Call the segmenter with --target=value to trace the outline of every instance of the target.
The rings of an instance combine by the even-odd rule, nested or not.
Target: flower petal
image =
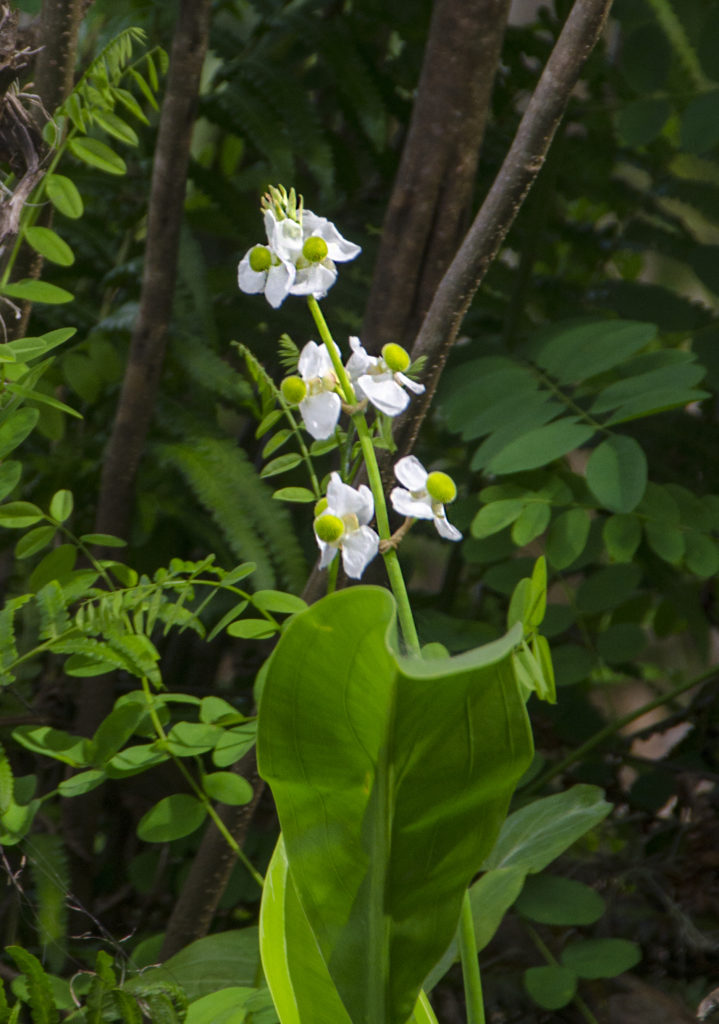
[[[328,568],[337,553],[338,548],[336,545],[332,545],[321,540],[315,535],[321,554],[319,566],[322,569]]]
[[[399,372],[395,374],[395,379],[398,383],[412,391],[413,393],[418,394],[424,393],[425,389],[424,385],[411,379],[402,373]]]
[[[254,271],[250,265],[250,255],[253,249],[250,249],[241,260],[238,266],[238,287],[244,292],[250,294],[256,294],[264,291],[267,278],[267,271]]]
[[[304,238],[315,236],[322,237],[327,244],[329,258],[338,262],[344,262],[355,258],[361,251],[361,247],[344,239],[333,223],[326,218],[320,217],[306,209],[303,213],[303,224]]]
[[[362,526],[370,522],[374,514],[374,501],[371,490],[365,485],[360,485],[357,489],[344,483],[337,472],[332,472],[326,493],[329,511],[341,518],[347,515],[355,515]]]
[[[419,499],[413,498],[410,492],[404,488],[396,487],[390,492],[390,501],[395,511],[404,516],[422,519],[435,519],[434,514],[429,499]]]
[[[279,221],[275,220],[269,228],[267,218],[265,222],[270,246],[280,258],[294,263],[301,256],[304,238],[301,225],[288,217]]]
[[[321,262],[298,268],[295,280],[291,290],[292,295],[312,295],[317,299],[323,298],[335,282],[337,275],[336,267],[331,260],[326,259]]]
[[[412,491],[420,491],[425,489],[428,475],[421,463],[415,456],[411,455],[398,460],[394,467],[394,473],[399,482]]]
[[[352,350],[352,354],[347,362],[346,367],[347,372],[352,382],[354,383],[373,366],[378,362],[377,357],[373,357],[368,354],[362,345],[359,338],[355,336],[350,336],[349,341]],[[363,392],[361,397],[365,397]]]
[[[458,541],[462,539],[462,533],[455,527],[443,516],[434,515],[434,524],[440,536],[451,541]]]
[[[350,578],[359,579],[368,563],[374,558],[377,553],[379,545],[379,538],[376,532],[366,525],[344,536],[342,540],[342,558],[344,570]]]
[[[390,416],[395,416],[402,412],[409,403],[409,396],[391,377],[383,374],[378,376],[365,374],[358,379],[357,383],[362,392],[376,408]]]
[[[306,427],[309,432],[315,440],[324,440],[329,438],[333,433],[337,425],[341,411],[341,401],[338,395],[333,392],[325,391],[318,394],[307,397],[299,404],[299,409]]]
[[[267,278],[265,288],[265,296],[273,308],[278,308],[290,292],[295,274],[294,266],[281,261],[278,265],[272,265],[267,272]]]
[[[305,382],[315,378],[325,376],[332,368],[332,362],[329,353],[324,345],[309,340],[303,348],[298,359],[298,371]]]

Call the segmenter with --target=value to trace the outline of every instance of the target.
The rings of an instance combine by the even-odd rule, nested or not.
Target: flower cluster
[[[339,549],[342,554],[343,568],[349,577],[359,579],[368,563],[375,557],[379,548],[379,535],[368,525],[374,514],[374,500],[371,492],[365,484],[356,489],[343,483],[338,473],[333,471],[328,485],[326,499],[321,502],[314,523],[314,531],[321,555],[320,568],[327,568]]]
[[[339,394],[339,383],[328,348],[311,340],[303,348],[298,361],[299,376],[291,375],[282,381],[282,394],[290,405],[298,404],[305,426],[315,440],[328,439],[336,428],[342,408],[342,401]],[[424,392],[424,386],[407,377],[399,368],[408,369],[410,356],[400,345],[392,343],[384,346],[381,357],[369,356],[357,337],[350,337],[350,345],[353,352],[346,365],[346,371],[358,399],[371,403],[382,412],[390,416],[396,416],[406,408],[410,400],[405,388],[417,394]],[[339,349],[335,346],[336,354],[340,357]]]
[[[293,189],[288,193],[282,188],[271,187],[262,204],[267,243],[253,246],[244,256],[238,265],[238,284],[241,290],[250,294],[264,293],[267,300],[274,308],[279,307],[288,294],[313,296],[317,299],[324,297],[337,278],[336,263],[352,260],[360,253],[361,247],[346,240],[329,220],[304,209],[300,198],[299,204]]]
[[[447,520],[444,506],[455,499],[457,491],[453,480],[445,473],[438,471],[428,473],[416,457],[410,455],[399,460],[394,467],[395,476],[403,486],[394,488],[389,497],[395,511],[407,517],[432,520],[440,536],[447,540],[457,541],[462,538],[462,533]]]

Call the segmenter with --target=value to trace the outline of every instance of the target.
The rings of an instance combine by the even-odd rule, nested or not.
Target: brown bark
[[[490,107],[491,95],[506,25],[509,0],[438,0],[435,6],[416,99],[400,165],[387,210],[363,328],[363,341],[370,350],[379,351],[384,343],[393,341],[409,346],[432,299],[437,286],[468,226],[480,149]]]
[[[235,855],[215,825],[210,823],[206,830],[168,922],[159,959],[165,960],[193,941],[206,935],[236,863]],[[250,803],[240,807],[219,806],[218,813],[238,845],[242,846],[256,807],[265,787],[258,774],[254,748],[238,764],[236,771],[251,783],[254,795]]]
[[[148,220],[148,233],[139,312],[132,338],[128,364],[102,471],[96,526],[97,531],[127,537],[130,527],[136,476],[151,421],[164,358],[175,283],[190,145],[201,71],[207,47],[211,5],[210,0],[181,0],[171,52],[166,95],[163,103],[154,160]]]
[[[140,308],[131,343],[129,359],[102,473],[96,531],[125,537],[129,535],[135,479],[152,416],[163,363],[174,289],[192,129],[201,73],[208,42],[211,0],[181,0],[172,44],[166,92],[161,111],[154,160],[148,216],[148,230]],[[66,804],[65,831],[73,858],[73,885],[79,899],[89,899],[91,887],[92,846],[104,789],[99,789]],[[79,691],[74,730],[89,737],[112,708],[114,697],[114,675],[84,681]]]
[[[69,94],[73,87],[77,48],[78,30],[86,9],[85,0],[44,0],[37,31],[38,44],[40,48],[35,65],[34,78],[34,87],[47,113],[51,115]]]
[[[435,392],[440,375],[470,303],[497,253],[542,166],[585,62],[601,35],[612,0],[576,0],[545,67],[505,159],[465,238],[440,283],[411,350],[412,358],[427,357],[427,371],[422,379],[427,391],[410,405],[410,412],[399,425],[396,439],[402,454],[411,449]]]

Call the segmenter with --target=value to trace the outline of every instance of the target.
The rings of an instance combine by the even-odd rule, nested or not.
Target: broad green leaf
[[[258,931],[255,926],[217,933],[195,941],[167,960],[160,967],[147,969],[140,975],[127,981],[124,987],[131,992],[140,991],[149,984],[160,986],[164,983],[181,986],[191,1003],[212,993],[231,986],[255,988],[259,967],[259,954]]]
[[[46,726],[19,726],[13,732],[13,738],[24,747],[32,751],[61,761],[73,767],[89,767],[89,762],[87,756],[87,741],[84,737],[73,736],[63,731]]]
[[[719,572],[719,548],[715,540],[710,537],[695,531],[690,531],[685,534],[685,565],[695,575],[702,579],[707,579]]]
[[[167,739],[167,748],[178,757],[197,756],[212,750],[223,734],[222,728],[211,723],[197,723],[183,721],[175,723],[169,733]]]
[[[559,1009],[567,1005],[574,997],[577,986],[577,976],[573,971],[566,967],[551,965],[528,968],[524,973],[523,979],[526,990],[533,1000],[544,1009],[553,1010]]]
[[[56,492],[51,499],[49,510],[50,516],[58,522],[63,523],[69,518],[72,513],[74,504],[72,492],[68,490],[64,489]]]
[[[3,501],[16,487],[22,475],[22,463],[15,461],[4,461],[0,466],[0,501]],[[2,429],[0,426],[0,437],[2,437]]]
[[[511,533],[513,542],[519,547],[525,546],[545,531],[551,518],[551,508],[547,502],[533,501],[525,506],[520,515],[514,522]]]
[[[471,533],[473,537],[484,538],[493,535],[515,521],[520,515],[525,506],[525,500],[517,498],[512,498],[494,501],[482,507],[473,520],[471,526]]]
[[[246,779],[233,772],[220,771],[205,775],[202,779],[202,785],[205,792],[211,799],[232,806],[238,806],[246,804],[252,800],[253,794],[252,787]]]
[[[700,401],[711,396],[709,391],[694,389],[687,389],[683,390],[673,387],[644,392],[631,401],[624,404],[606,421],[606,426],[613,426],[646,416],[681,407]]]
[[[245,639],[264,639],[268,638],[276,633],[278,629],[278,625],[266,619],[244,619],[231,622],[227,629],[229,635]]]
[[[174,794],[162,799],[143,815],[137,826],[138,837],[147,842],[168,842],[191,834],[202,824],[206,816],[206,808],[198,798],[190,794]]]
[[[316,1024],[350,1024],[351,1019],[338,995],[300,902],[288,867],[284,839],[280,836],[267,872],[260,911],[260,950],[264,971],[281,1024],[303,1024],[306,1020]],[[408,1024],[436,1024],[436,1019],[422,991]]]
[[[212,754],[213,763],[219,768],[224,768],[237,762],[254,745],[256,737],[256,721],[250,721],[234,728],[225,730],[223,737],[218,741]]]
[[[277,457],[273,459],[264,466],[260,474],[261,477],[265,478],[280,474],[294,468],[302,462],[302,456],[297,453],[289,453]]]
[[[526,876],[525,870],[520,867],[507,867],[485,872],[479,880],[473,884],[469,890],[478,952],[484,949],[494,936],[506,913],[513,904],[520,893]],[[425,991],[431,991],[452,965],[459,958],[459,947],[458,936],[457,934],[441,959],[430,972],[424,984]]]
[[[157,748],[152,744],[141,744],[126,748],[114,755],[106,767],[106,772],[109,778],[125,778],[142,772],[169,759],[169,754]]]
[[[93,112],[93,118],[97,124],[104,129],[107,133],[128,145],[137,146],[139,142],[138,136],[134,129],[125,121],[112,111],[95,109]]]
[[[589,535],[591,522],[587,509],[577,507],[566,510],[556,517],[552,523],[548,533],[546,551],[549,562],[557,569],[565,569],[578,559],[585,549]]]
[[[92,760],[97,766],[103,765],[112,758],[124,745],[130,738],[140,724],[150,714],[144,700],[137,700],[116,705],[100,724],[92,739],[90,748]]]
[[[616,125],[617,133],[622,143],[632,147],[645,145],[652,141],[660,135],[663,128],[671,113],[671,107],[667,99],[663,97],[643,97],[624,106],[619,112],[616,118]]]
[[[0,505],[0,527],[12,529],[19,529],[31,526],[44,518],[41,510],[31,502],[17,501]]]
[[[58,286],[42,281],[31,279],[24,279],[20,281],[5,285],[1,288],[1,293],[11,298],[44,304],[62,304],[72,301],[74,297],[72,293]]]
[[[273,498],[277,500],[299,503],[308,503],[317,501],[317,497],[310,489],[303,487],[287,487],[276,490],[273,494]]]
[[[539,365],[562,383],[572,383],[587,379],[621,364],[649,343],[656,335],[655,324],[623,320],[604,320],[600,321],[552,329],[552,336],[531,354]]]
[[[527,877],[522,891],[514,906],[525,917],[538,923],[562,926],[592,924],[602,916],[606,906],[604,899],[591,887],[575,880],[543,873]]]
[[[675,404],[672,396],[676,395],[676,403],[683,403],[684,392],[698,383],[705,375],[705,367],[692,361],[692,357],[685,354],[685,358],[681,361],[654,368],[611,384],[603,389],[591,407],[593,415],[636,403],[637,410],[645,408],[643,403],[647,396],[651,396],[646,404],[646,412],[656,408],[663,408]]]
[[[103,534],[84,534],[79,539],[86,544],[99,545],[105,547],[123,547],[127,546],[127,541],[111,535]]]
[[[648,470],[646,457],[642,448],[634,438],[621,435],[612,435],[594,449],[587,463],[586,472],[587,483],[594,495],[603,507],[614,513],[631,513],[642,499],[646,487]]]
[[[482,866],[486,870],[518,866],[527,873],[536,873],[542,870],[581,837],[605,818],[612,808],[611,804],[605,801],[603,791],[595,786],[580,784],[562,793],[539,799],[511,814],[503,824],[498,840]]]
[[[719,120],[716,116],[719,102],[719,89],[713,88],[692,97],[682,112],[681,117],[681,148],[687,152],[698,154],[705,153],[712,149],[719,140]]]
[[[32,226],[25,229],[25,239],[33,249],[52,262],[62,266],[71,266],[75,260],[74,253],[68,244],[52,229],[39,226]]]
[[[71,152],[79,159],[90,166],[114,175],[124,175],[127,170],[124,160],[105,143],[95,138],[84,136],[70,139],[68,145]]]
[[[55,536],[57,527],[49,525],[36,527],[23,536],[17,544],[15,548],[15,554],[18,559],[27,558],[41,550],[49,544]]]
[[[234,986],[221,989],[192,1002],[188,1009],[184,1024],[245,1024],[247,1017],[247,1000],[256,991],[254,988]]]
[[[520,405],[515,402],[512,415],[501,427],[495,422],[492,432],[481,444],[472,458],[470,468],[474,470],[482,469],[513,440],[548,423],[565,412],[565,406],[553,401],[549,392],[537,391],[523,395]]]
[[[677,565],[682,561],[685,551],[685,533],[677,526],[653,520],[647,520],[644,525],[644,529],[647,542],[654,552],[665,561],[673,565]]]
[[[13,412],[0,426],[0,459],[4,459],[7,455],[20,445],[35,427],[40,416],[38,409],[28,408],[22,408]],[[14,469],[13,474],[17,473],[18,480],[20,473]],[[20,465],[15,463],[12,465]]]
[[[577,591],[577,605],[581,611],[587,614],[594,614],[615,608],[623,603],[631,596],[641,577],[641,568],[633,564],[619,564],[601,568],[585,578]]]
[[[411,1014],[424,978],[454,936],[464,890],[498,832],[516,782],[531,760],[532,747],[524,703],[510,668],[510,655],[521,638],[521,626],[496,642],[454,658],[430,661],[398,656],[394,650],[395,605],[390,593],[380,588],[358,586],[324,598],[291,620],[271,657],[260,705],[257,758],[261,773],[272,786],[297,895],[352,1021],[381,1020],[387,1024],[403,1024]]]
[[[61,781],[58,786],[58,791],[62,796],[70,798],[82,795],[93,790],[99,786],[106,780],[107,776],[103,770],[97,769],[92,769],[82,772]]]
[[[541,427],[515,439],[489,461],[487,468],[492,473],[501,474],[518,472],[543,466],[579,448],[595,434],[596,430],[594,426],[582,423],[575,417],[566,417]]]
[[[605,547],[611,559],[616,562],[630,562],[634,555],[641,541],[642,533],[642,525],[637,516],[632,514],[617,514],[606,519],[603,525],[602,534]]]
[[[53,173],[45,178],[44,182],[49,199],[53,206],[62,214],[72,219],[76,219],[82,216],[83,210],[83,202],[80,193],[72,180],[65,176]]]
[[[285,428],[276,432],[265,445],[262,451],[262,458],[267,459],[284,444],[292,436],[293,431],[287,428]]]
[[[614,938],[578,940],[566,946],[561,955],[561,961],[563,965],[576,973],[580,978],[591,979],[614,977],[631,969],[641,960],[642,956],[639,946],[629,940]]]
[[[256,591],[251,598],[253,606],[263,611],[285,614],[292,614],[305,610],[308,603],[298,596],[283,591],[269,590]]]

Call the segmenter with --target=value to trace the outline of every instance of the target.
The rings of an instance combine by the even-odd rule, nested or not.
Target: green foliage
[[[272,784],[297,897],[351,1020],[366,1019],[367,1014],[398,1022],[410,1015],[425,975],[445,947],[456,927],[463,890],[498,833],[513,787],[532,755],[523,702],[510,666],[510,654],[522,636],[519,625],[501,641],[451,661],[422,661],[398,656],[393,649],[393,601],[386,591],[362,586],[328,597],[294,619],[274,651],[263,693],[259,721],[258,754],[261,772]],[[343,888],[328,890],[327,880],[341,864]],[[294,973],[288,948],[293,988],[303,986],[305,974]],[[440,758],[444,766],[441,781],[432,767]],[[264,962],[273,986],[272,963]],[[317,687],[322,687],[322,703],[316,703]]]

